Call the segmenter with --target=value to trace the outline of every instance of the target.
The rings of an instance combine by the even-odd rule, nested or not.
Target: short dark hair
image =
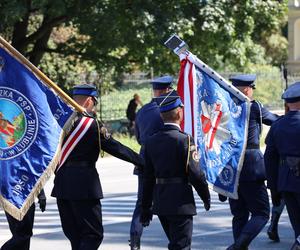
[[[165,112],[160,113],[161,116],[163,121],[166,122],[172,122],[177,121],[177,111],[179,107],[178,108]]]

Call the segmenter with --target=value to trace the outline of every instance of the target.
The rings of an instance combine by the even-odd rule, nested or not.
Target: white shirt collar
[[[181,127],[176,123],[164,123],[164,125],[172,125],[178,127],[181,131]]]

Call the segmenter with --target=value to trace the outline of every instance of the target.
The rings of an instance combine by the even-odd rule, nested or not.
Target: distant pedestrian
[[[134,135],[135,120],[136,116],[136,112],[138,105],[142,106],[142,103],[139,95],[135,93],[133,97],[134,98],[129,101],[126,111],[126,116],[129,122],[129,127],[128,125],[129,132],[131,136]]]

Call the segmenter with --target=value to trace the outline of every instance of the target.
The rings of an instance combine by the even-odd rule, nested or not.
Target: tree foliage
[[[230,69],[244,71],[253,63],[278,65],[286,59],[286,40],[281,33],[281,29],[286,23],[287,1],[263,0],[209,0],[205,1],[193,0],[123,0],[0,0],[0,33],[11,42],[13,46],[62,85],[70,81],[68,77],[80,80],[77,75],[87,71],[96,70],[102,79],[106,74],[112,75],[115,71],[119,77],[122,72],[138,69],[145,70],[153,68],[156,75],[163,73],[174,73],[178,71],[178,59],[162,46],[162,42],[172,33],[178,33],[189,45],[192,52],[196,54],[204,61],[217,69]]]

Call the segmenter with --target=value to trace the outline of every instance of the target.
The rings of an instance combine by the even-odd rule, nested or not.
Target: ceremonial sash
[[[67,140],[64,144],[61,151],[59,163],[57,168],[56,171],[57,172],[64,163],[72,151],[81,139],[86,133],[90,127],[94,119],[89,117],[82,117],[79,123],[70,135]]]

